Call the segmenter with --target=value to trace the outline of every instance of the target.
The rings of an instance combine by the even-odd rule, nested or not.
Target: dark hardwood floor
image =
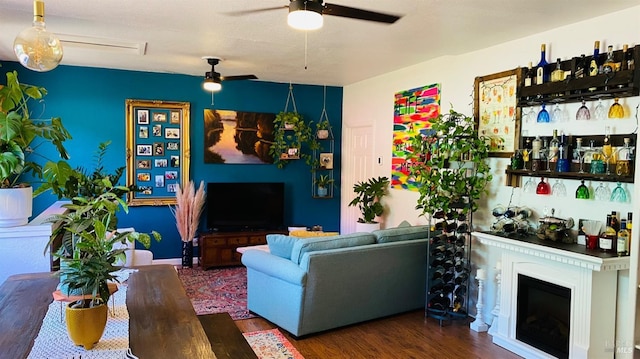
[[[349,358],[395,358],[404,359],[415,358],[426,359],[430,358],[445,359],[475,358],[508,359],[520,357],[492,343],[492,337],[486,333],[478,333],[470,329],[468,321],[456,321],[440,326],[438,321],[432,318],[425,318],[424,311],[420,310],[337,329],[296,339],[283,330],[280,330],[306,359]],[[247,332],[277,328],[273,324],[261,318],[235,321],[241,332]]]

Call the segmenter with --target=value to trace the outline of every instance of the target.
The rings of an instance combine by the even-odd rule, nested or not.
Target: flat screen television
[[[206,211],[206,223],[209,231],[271,230],[284,228],[284,183],[279,182],[223,183],[216,182],[207,184]]]

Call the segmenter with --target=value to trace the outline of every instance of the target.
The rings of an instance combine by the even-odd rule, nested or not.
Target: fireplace
[[[501,251],[501,285],[499,313],[492,329],[493,342],[525,358],[566,358],[613,359],[615,354],[616,330],[616,300],[618,271],[629,269],[629,257],[620,257],[586,251],[583,246],[552,247],[532,240],[506,238],[487,233],[473,232],[472,234],[482,245],[495,247]],[[539,321],[536,325],[550,331],[567,334],[561,345],[553,342],[540,345],[544,340],[545,335],[533,336],[530,332],[543,331],[526,327],[523,333],[522,323]],[[532,302],[544,302],[547,308],[554,307],[554,312],[523,308]],[[531,315],[540,312],[544,320]],[[538,299],[542,292],[548,299]],[[567,308],[568,314],[564,313],[559,307]],[[551,330],[549,322],[556,322]]]
[[[517,298],[516,334],[516,339],[539,349],[560,359],[569,359],[569,343],[571,300],[571,290],[567,288],[524,275],[518,273]]]

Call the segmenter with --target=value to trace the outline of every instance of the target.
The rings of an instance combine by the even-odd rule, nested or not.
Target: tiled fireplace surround
[[[569,347],[569,358],[614,358],[616,303],[617,281],[617,271],[629,268],[629,257],[603,258],[587,255],[479,232],[472,233],[483,245],[496,247],[502,250],[501,260],[502,264],[500,307],[496,330],[494,329],[493,342],[525,358],[553,358],[551,355],[516,339],[517,289],[518,273],[571,289],[571,301]]]

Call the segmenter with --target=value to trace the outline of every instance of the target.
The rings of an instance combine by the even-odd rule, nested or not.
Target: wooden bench
[[[198,318],[210,342],[213,351],[217,358],[222,359],[257,359],[256,355],[233,320],[228,313],[219,313],[217,314],[199,315]]]

